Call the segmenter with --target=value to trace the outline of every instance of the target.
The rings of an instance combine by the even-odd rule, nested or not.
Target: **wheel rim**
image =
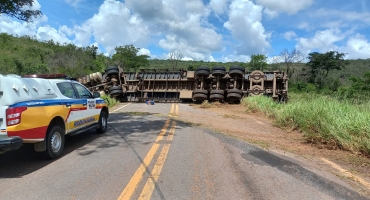
[[[107,121],[105,117],[103,115],[102,118],[102,129],[105,130],[106,129]]]
[[[55,132],[52,137],[51,140],[51,148],[53,152],[58,152],[60,150],[62,142],[62,138],[59,132]]]

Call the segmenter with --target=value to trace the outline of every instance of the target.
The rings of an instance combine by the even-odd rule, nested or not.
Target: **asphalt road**
[[[180,121],[177,116],[183,111],[191,112],[193,108],[186,104],[162,104],[150,105],[133,103],[127,105],[109,116],[109,131],[103,135],[98,135],[93,131],[67,138],[64,156],[54,161],[45,160],[39,153],[35,153],[31,147],[25,146],[16,151],[0,154],[0,199],[12,200],[19,199],[105,199],[224,199],[365,199],[342,182],[322,172],[312,169],[292,159],[264,151],[244,142],[207,129]]]

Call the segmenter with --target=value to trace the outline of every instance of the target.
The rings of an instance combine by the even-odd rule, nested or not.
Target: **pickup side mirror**
[[[99,98],[100,97],[100,93],[98,92],[94,92],[93,94],[94,98]]]

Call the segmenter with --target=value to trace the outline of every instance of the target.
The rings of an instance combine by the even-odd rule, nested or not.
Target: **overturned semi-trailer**
[[[180,102],[190,100],[200,102],[205,100],[238,103],[242,98],[255,95],[266,95],[277,101],[286,102],[288,98],[288,78],[285,72],[280,71],[264,72],[258,70],[250,72],[239,66],[231,66],[228,72],[224,66],[218,66],[211,68],[202,66],[198,67],[196,71],[189,71],[182,69],[174,71],[155,69],[143,69],[139,72],[125,72],[121,67],[113,66],[108,66],[104,72],[98,72],[79,78],[78,81],[86,86],[92,91],[97,91],[114,97],[122,101],[138,101],[153,100],[159,102]]]

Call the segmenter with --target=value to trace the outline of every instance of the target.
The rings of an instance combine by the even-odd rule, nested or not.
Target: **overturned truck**
[[[179,102],[190,101],[201,102],[207,100],[211,102],[216,101],[234,103],[239,103],[242,98],[257,95],[266,95],[277,101],[286,102],[288,98],[288,78],[285,72],[280,71],[264,72],[258,70],[250,72],[239,66],[231,66],[228,72],[224,66],[216,66],[211,69],[204,66],[198,67],[196,71],[189,71],[182,69],[175,71],[170,71],[167,69],[143,69],[139,72],[125,72],[121,67],[115,66],[108,66],[104,72],[98,72],[82,77],[78,78],[78,81],[88,87],[92,92],[97,91],[114,97],[122,102],[129,101],[140,101],[153,100],[157,102]]]

